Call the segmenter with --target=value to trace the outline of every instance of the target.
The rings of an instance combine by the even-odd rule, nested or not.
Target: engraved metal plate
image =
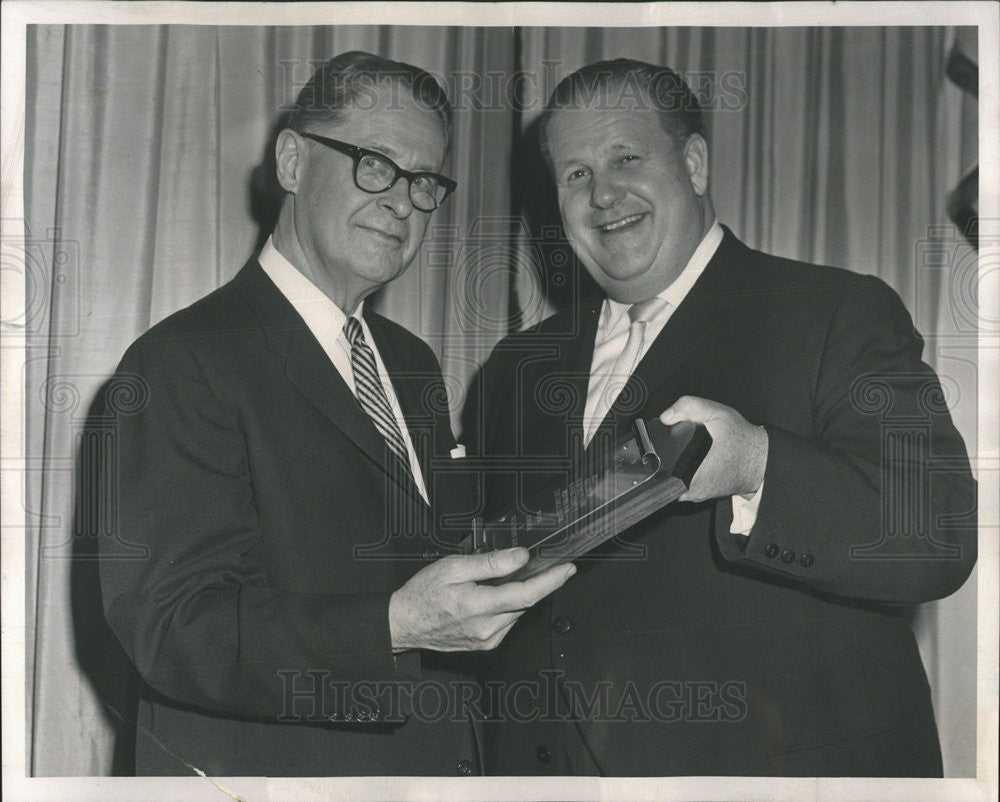
[[[686,491],[694,474],[710,447],[711,437],[703,426],[685,422],[668,427],[656,419],[645,421],[636,418],[631,431],[618,440],[610,451],[599,456],[568,479],[535,495],[522,505],[486,521],[476,519],[466,550],[475,553],[516,546],[528,547],[532,557],[522,569],[501,581],[521,580],[537,574],[549,566],[575,559],[678,498]]]

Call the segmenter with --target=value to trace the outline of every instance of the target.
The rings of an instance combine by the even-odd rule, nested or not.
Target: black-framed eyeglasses
[[[458,185],[455,181],[442,175],[429,172],[413,172],[405,170],[383,154],[320,135],[306,132],[303,136],[352,157],[354,161],[353,178],[357,187],[367,193],[376,194],[389,190],[401,177],[407,180],[409,187],[409,197],[414,207],[425,212],[434,211]]]

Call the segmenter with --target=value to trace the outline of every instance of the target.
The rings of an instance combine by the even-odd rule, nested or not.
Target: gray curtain
[[[130,677],[99,617],[91,510],[79,491],[92,467],[78,462],[90,408],[128,344],[154,323],[232,278],[266,232],[276,202],[269,181],[269,142],[282,112],[318,62],[347,49],[364,49],[421,65],[442,78],[457,106],[449,170],[460,182],[456,194],[434,218],[415,266],[375,298],[378,309],[428,340],[442,361],[456,421],[469,377],[507,330],[536,322],[583,284],[565,253],[537,160],[530,155],[532,124],[555,80],[589,61],[622,55],[673,65],[710,103],[712,194],[720,219],[751,245],[774,253],[878,274],[898,290],[927,340],[925,358],[940,372],[970,453],[976,452],[975,299],[975,256],[944,215],[947,194],[977,158],[975,103],[946,80],[943,64],[955,31],[941,28],[647,29],[356,27],[37,26],[29,29],[25,171],[26,235],[44,257],[26,266],[28,347],[25,386],[27,454],[40,468],[26,472],[28,766],[38,776],[107,774],[115,768],[113,743]],[[921,610],[915,623],[935,699],[948,776],[970,776],[975,767],[975,576],[956,596]]]

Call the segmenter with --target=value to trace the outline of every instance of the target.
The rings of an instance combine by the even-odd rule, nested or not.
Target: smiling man
[[[447,556],[428,565],[445,538],[437,525],[443,515],[468,508],[462,489],[431,473],[432,460],[447,459],[455,444],[447,414],[427,404],[444,390],[438,362],[423,341],[369,309],[364,299],[405,272],[419,248],[431,215],[456,186],[443,174],[451,111],[440,85],[422,69],[354,51],[327,61],[304,88],[275,146],[277,178],[285,193],[272,237],[230,283],[152,328],[127,351],[118,373],[142,384],[147,403],[119,420],[118,517],[106,523],[119,539],[145,550],[146,559],[120,560],[106,553],[100,568],[106,617],[144,680],[137,721],[137,774],[262,775],[474,774],[480,771],[477,739],[466,706],[470,687],[446,653],[494,648],[524,610],[568,579],[574,569],[560,565],[530,580],[494,587],[476,583],[512,572],[528,558],[523,548],[482,556]]]
[[[963,583],[975,562],[975,489],[963,444],[950,419],[936,375],[920,360],[922,343],[898,297],[877,278],[772,257],[746,247],[716,220],[709,194],[709,149],[697,100],[672,70],[626,59],[587,66],[560,82],[543,114],[539,130],[569,242],[605,297],[561,312],[499,344],[483,370],[479,401],[467,409],[466,445],[507,465],[487,481],[487,512],[527,499],[642,417],[703,422],[714,441],[683,502],[655,513],[580,562],[578,576],[524,616],[488,662],[495,703],[487,733],[488,771],[500,774],[934,776],[943,770],[930,695],[907,614],[915,604],[948,595]]]

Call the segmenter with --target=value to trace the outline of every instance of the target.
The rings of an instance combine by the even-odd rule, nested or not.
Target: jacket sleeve
[[[898,296],[880,280],[873,279],[847,289],[831,319],[813,383],[813,437],[802,436],[768,424],[769,447],[762,498],[756,521],[744,550],[729,532],[731,506],[728,497],[717,505],[715,535],[722,554],[728,559],[838,595],[890,603],[913,604],[947,596],[962,586],[976,560],[976,491],[963,441],[952,423],[938,376],[921,360],[922,342]]]
[[[395,671],[388,629],[388,591],[363,594],[307,593],[268,584],[265,568],[247,556],[262,534],[255,510],[255,485],[248,465],[246,440],[228,408],[219,400],[195,353],[182,336],[142,337],[125,355],[118,372],[136,387],[143,401],[117,416],[117,458],[111,461],[111,495],[118,514],[106,522],[100,569],[106,618],[147,684],[177,702],[236,715],[309,721],[377,716],[377,704],[363,713],[351,708],[344,683],[395,679]]]

